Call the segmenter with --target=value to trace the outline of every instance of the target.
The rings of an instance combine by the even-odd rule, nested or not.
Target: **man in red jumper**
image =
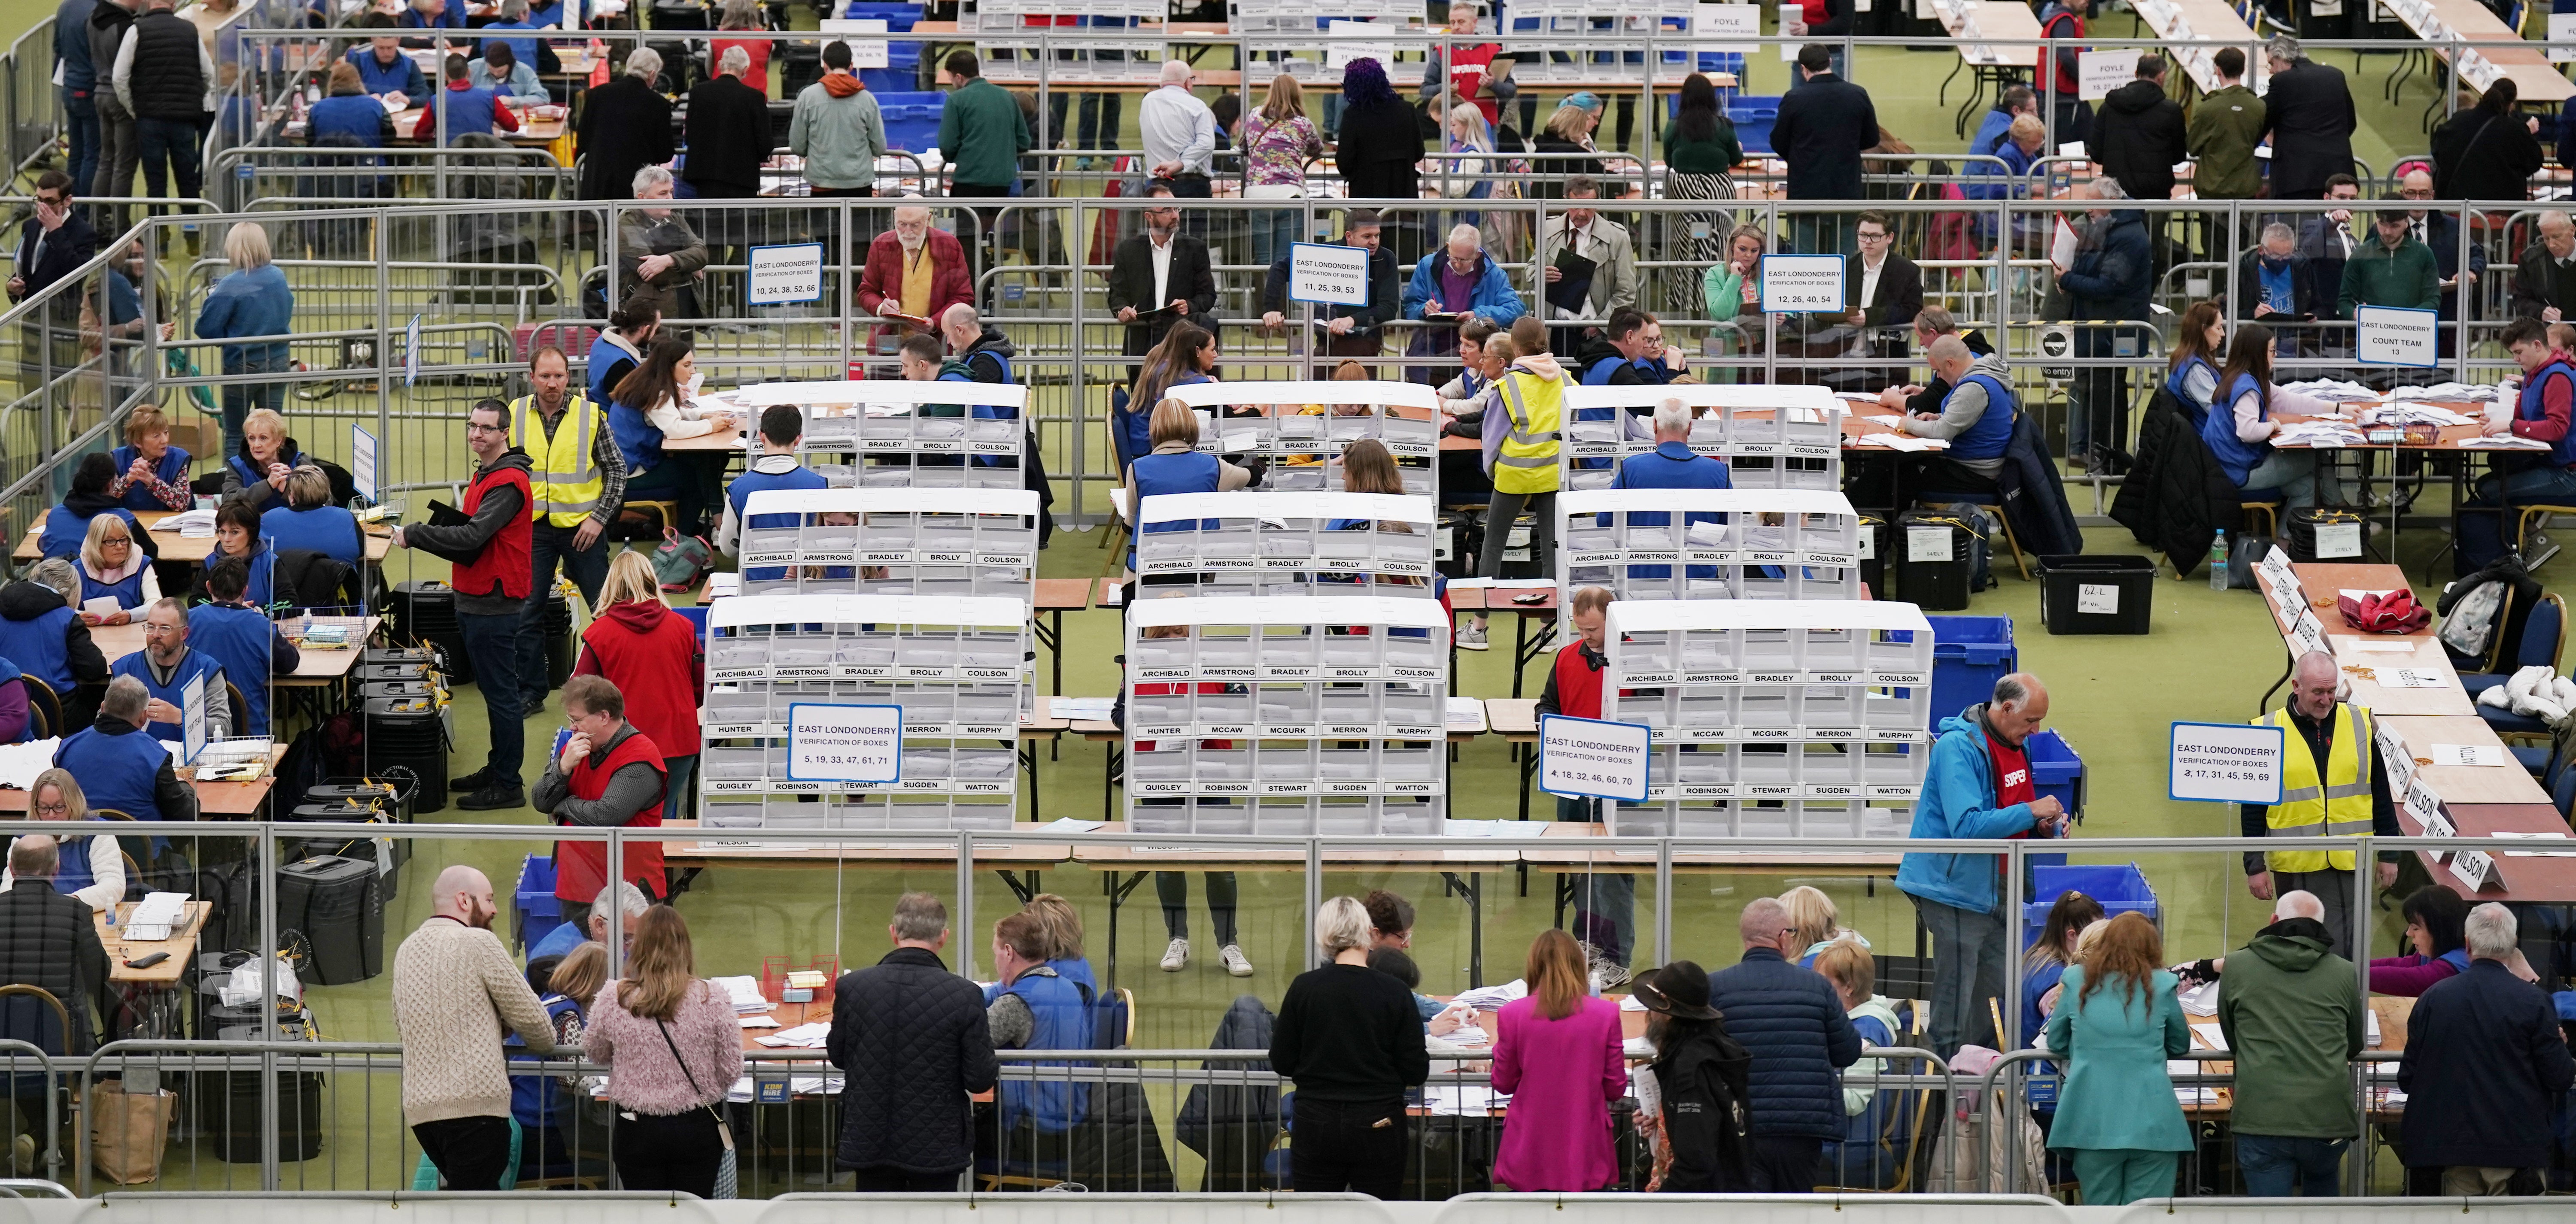
[[[662,824],[666,786],[665,757],[659,746],[625,720],[626,700],[616,685],[598,675],[575,675],[562,689],[563,710],[573,733],[535,786],[533,806],[562,826],[657,828]],[[557,896],[567,922],[577,914],[586,924],[589,907],[609,880],[606,843],[596,841],[556,842]],[[668,897],[661,842],[626,842],[618,880],[635,883],[653,899]]]
[[[474,811],[514,809],[526,803],[521,771],[524,751],[517,634],[532,579],[531,461],[524,451],[509,444],[505,404],[488,397],[475,403],[467,415],[466,439],[478,465],[459,507],[468,520],[456,526],[408,525],[395,528],[390,541],[394,548],[418,548],[454,563],[451,581],[460,633],[485,701],[490,729],[490,750],[477,787],[457,802],[459,809]]]
[[[1578,637],[1555,655],[1536,712],[1594,720],[1602,717],[1605,620],[1612,592],[1594,585],[1577,589],[1563,611]],[[1634,943],[1634,875],[1623,873],[1588,872],[1581,877],[1574,898],[1577,938],[1589,947],[1589,960],[1612,970],[1604,986],[1625,980],[1628,954]],[[1557,797],[1557,820],[1591,822],[1600,819],[1595,799]]]

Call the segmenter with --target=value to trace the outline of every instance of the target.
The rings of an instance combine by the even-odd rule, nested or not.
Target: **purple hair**
[[[1381,65],[1374,57],[1361,57],[1348,62],[1343,71],[1343,90],[1346,102],[1354,106],[1399,101]]]

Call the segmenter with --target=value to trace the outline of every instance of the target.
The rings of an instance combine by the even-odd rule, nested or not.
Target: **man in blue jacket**
[[[2148,316],[2152,274],[2151,243],[2142,210],[2116,207],[2129,198],[2117,180],[2098,178],[2088,188],[2099,206],[2088,209],[2089,218],[2072,264],[2059,278],[2070,318],[2082,320],[2130,321],[2131,326],[2078,328],[2078,357],[2134,359],[2144,354],[2143,325]],[[2122,473],[2128,464],[2125,449],[2126,368],[2108,365],[2079,369],[2068,430],[2068,456],[2094,472]]]
[[[2034,675],[2014,672],[1997,680],[1990,702],[1974,705],[1941,722],[1909,837],[1916,839],[2004,839],[2028,835],[2057,836],[2065,813],[2055,797],[2036,796],[2024,743],[2049,715],[2049,695]],[[1896,884],[1912,901],[1935,942],[1930,1027],[1931,1046],[1946,1059],[1964,1044],[1996,1045],[1983,1000],[2003,997],[2010,938],[2002,903],[2003,856],[1990,853],[1912,853],[1904,854]]]
[[[2427,1183],[2437,1176],[2441,1196],[2503,1196],[2521,1170],[2546,1168],[2552,1158],[2552,1132],[2560,1098],[2576,1081],[2576,1073],[2551,996],[2524,977],[2531,971],[2518,954],[2518,922],[2512,910],[2491,901],[2473,908],[2462,927],[2470,968],[2425,990],[2408,1019],[2408,1037],[2397,1080],[2410,1097],[2401,1122],[2400,1145],[2416,1194],[2436,1193]]]
[[[63,0],[56,11],[53,38],[59,73],[57,88],[63,105],[68,146],[65,168],[77,190],[88,191],[95,177],[101,142],[101,123],[95,100],[96,75],[87,30],[97,0]]]
[[[1462,223],[1452,227],[1443,250],[1427,254],[1418,261],[1401,296],[1401,315],[1409,320],[1435,319],[1439,326],[1417,328],[1406,350],[1407,357],[1448,357],[1456,352],[1457,328],[1477,318],[1505,330],[1528,310],[1523,300],[1513,289],[1501,264],[1482,251],[1482,236],[1476,227]],[[1429,367],[1407,367],[1408,381],[1434,383],[1443,380]]]
[[[1709,976],[1710,1003],[1724,1016],[1726,1031],[1752,1055],[1746,1086],[1749,1110],[1750,1184],[1725,1190],[1758,1193],[1807,1193],[1815,1186],[1823,1142],[1843,1136],[1845,1121],[1840,1072],[1858,1060],[1863,1045],[1829,979],[1796,962],[1806,939],[1796,931],[1782,902],[1765,896],[1744,906],[1739,928],[1745,950],[1739,964]]]
[[[366,92],[381,99],[400,94],[413,107],[425,106],[433,96],[428,80],[416,63],[402,51],[399,36],[375,35],[367,46],[351,48],[344,57],[357,69]],[[379,14],[370,14],[371,22],[361,22],[377,28],[392,28]]]

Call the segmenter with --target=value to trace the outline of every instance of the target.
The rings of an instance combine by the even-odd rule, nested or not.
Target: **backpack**
[[[2435,604],[2443,619],[2436,636],[2459,670],[2487,672],[2502,643],[2517,640],[2529,611],[2542,594],[2542,585],[2530,577],[2519,554],[2507,552],[2479,570],[2446,586]]]
[[[662,544],[652,552],[651,561],[661,589],[666,592],[679,592],[691,589],[715,568],[713,550],[701,537],[680,535],[677,531],[666,528]]]

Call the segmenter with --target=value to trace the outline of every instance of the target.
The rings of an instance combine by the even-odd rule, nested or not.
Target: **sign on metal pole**
[[[2174,721],[2170,728],[2169,797],[2178,800],[2273,805],[2281,802],[2281,765],[2285,738],[2281,727],[2271,725]]]
[[[1647,798],[1651,729],[1645,725],[1551,715],[1541,716],[1537,783],[1543,792],[1565,796],[1615,799],[1642,803]]]
[[[1763,255],[1761,262],[1762,309],[1767,313],[1806,312],[1839,313],[1844,311],[1844,259],[1837,255]]]

